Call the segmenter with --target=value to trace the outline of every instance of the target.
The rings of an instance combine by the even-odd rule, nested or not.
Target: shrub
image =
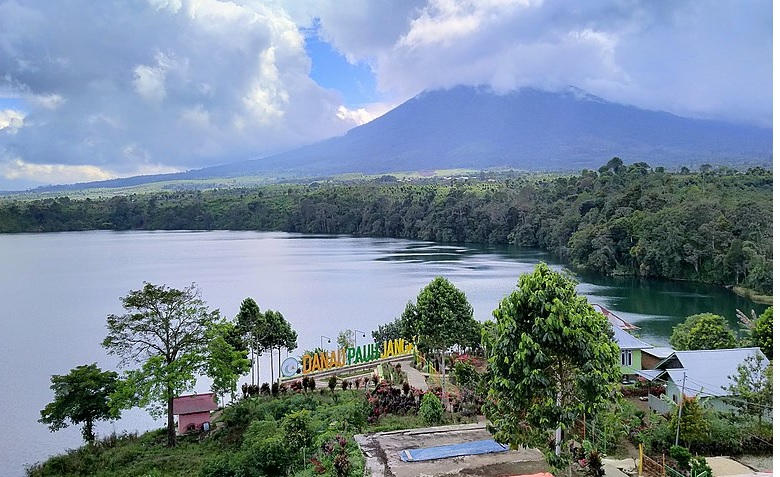
[[[344,381],[343,379],[341,384],[342,390],[346,391],[348,387],[351,387],[351,381],[345,379]]]
[[[337,379],[335,375],[331,375],[328,381],[328,387],[333,394],[337,384]]]
[[[681,446],[677,445],[672,445],[669,451],[670,456],[675,460],[679,468],[684,471],[690,471],[690,460],[692,456],[689,450]]]
[[[698,477],[713,477],[712,469],[707,463],[705,458],[701,456],[696,456],[691,459],[690,463],[691,471],[691,475]]]
[[[271,394],[274,396],[278,396],[280,389],[279,383],[275,382],[271,385]]]
[[[369,422],[376,422],[382,415],[387,414],[403,415],[418,409],[418,403],[416,397],[411,391],[407,396],[402,395],[400,390],[392,387],[385,380],[369,393],[368,402],[371,407],[371,414],[369,417]]]
[[[242,468],[247,476],[257,475],[257,470],[263,475],[286,475],[288,469],[294,457],[294,450],[279,436],[275,436],[253,444],[249,446],[244,456]]]
[[[432,392],[429,392],[423,395],[418,414],[426,425],[435,425],[439,424],[443,421],[444,413],[444,408],[439,398]]]
[[[454,365],[453,374],[458,385],[474,390],[480,384],[481,377],[474,366],[469,361],[457,360]]]
[[[270,383],[265,382],[260,386],[259,392],[263,395],[269,395],[271,392],[271,388],[269,384]]]
[[[281,427],[284,434],[284,440],[289,446],[298,449],[307,449],[311,443],[313,438],[312,434],[312,416],[309,410],[304,409],[287,415],[282,420]]]
[[[244,475],[241,469],[241,463],[239,458],[233,454],[220,454],[206,461],[205,461],[199,472],[199,477],[238,477]]]
[[[588,455],[588,475],[592,477],[600,477],[606,474],[603,468],[603,464],[599,452],[593,448]]]

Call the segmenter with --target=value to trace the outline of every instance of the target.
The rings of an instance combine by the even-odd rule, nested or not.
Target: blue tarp
[[[456,444],[413,449],[400,450],[399,455],[402,461],[409,462],[413,462],[460,456],[502,452],[509,450],[509,447],[498,443],[492,439]]]

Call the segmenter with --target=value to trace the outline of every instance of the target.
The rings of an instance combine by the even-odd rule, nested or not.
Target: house
[[[673,348],[663,347],[653,347],[641,350],[641,369],[645,370],[654,369],[663,360],[671,356],[674,352]]]
[[[612,329],[614,334],[614,338],[620,350],[620,365],[621,373],[625,382],[636,377],[638,371],[642,369],[642,354],[645,350],[652,349],[653,346],[640,340],[624,330],[624,328],[612,321]]]
[[[173,401],[173,414],[179,416],[177,434],[181,435],[194,430],[203,430],[206,423],[205,430],[208,430],[211,418],[211,411],[217,409],[217,406],[214,393],[205,393],[176,397]]]
[[[758,347],[746,348],[686,351],[676,351],[658,363],[654,369],[638,371],[638,375],[652,381],[661,382],[666,385],[666,397],[675,403],[680,402],[681,396],[690,397],[697,396],[714,409],[723,411],[731,409],[724,398],[729,396],[727,389],[733,382],[728,376],[735,376],[739,365],[743,364],[748,357],[758,353],[768,362]],[[664,413],[668,412],[670,407],[667,401],[649,395],[649,407],[657,412]]]

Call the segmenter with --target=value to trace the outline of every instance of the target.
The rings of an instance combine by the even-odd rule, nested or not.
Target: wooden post
[[[638,471],[638,477],[642,477],[643,473],[643,457],[644,459],[643,444],[639,442],[639,460],[637,469]]]
[[[662,453],[662,461],[661,465],[662,469],[662,476],[665,477],[666,475],[665,467],[666,469],[665,462],[665,453]]]

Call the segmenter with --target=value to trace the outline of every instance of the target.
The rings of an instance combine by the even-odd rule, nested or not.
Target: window
[[[630,350],[624,350],[622,351],[621,352],[621,365],[624,366],[632,366],[632,351]]]

